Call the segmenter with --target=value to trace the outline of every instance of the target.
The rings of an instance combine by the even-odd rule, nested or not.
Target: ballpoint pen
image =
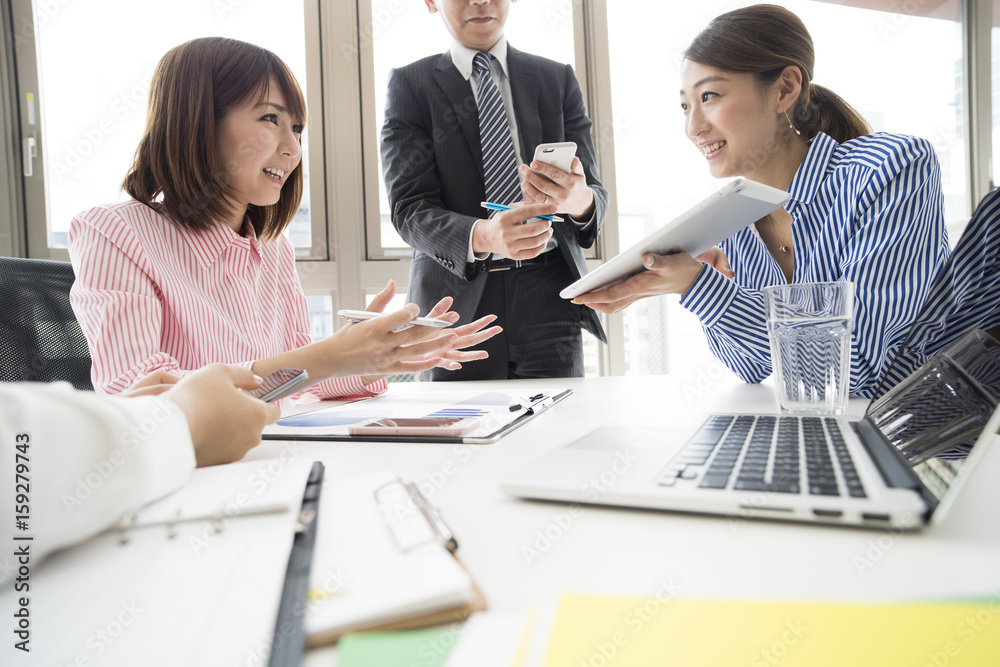
[[[501,211],[513,210],[516,207],[489,202],[481,202],[482,207],[488,210]],[[553,215],[544,215],[540,216],[535,216],[553,222],[562,222],[565,220],[559,216]]]
[[[457,540],[451,530],[443,520],[436,508],[431,504],[415,484],[411,482],[406,482],[405,485],[415,503],[428,522],[440,537],[443,545],[448,551],[453,553],[457,550],[458,546]]]

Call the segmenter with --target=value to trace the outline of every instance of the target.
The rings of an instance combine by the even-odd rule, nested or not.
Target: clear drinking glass
[[[782,410],[795,414],[840,415],[846,413],[850,367],[850,356],[854,309],[854,287],[852,282],[834,282],[810,283],[774,286],[764,289],[765,308],[777,396]]]
[[[973,330],[946,349],[939,353],[893,388],[871,406],[868,413],[893,445],[898,448],[912,466],[957,446],[970,446],[991,416],[1000,397],[1000,342],[985,332]]]

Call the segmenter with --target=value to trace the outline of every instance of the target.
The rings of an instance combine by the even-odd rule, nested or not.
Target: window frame
[[[297,268],[306,295],[329,296],[333,310],[364,307],[366,295],[380,291],[391,278],[400,294],[406,292],[410,259],[386,254],[381,246],[378,189],[377,133],[367,130],[375,118],[373,29],[371,0],[335,3],[303,0],[306,12],[305,34],[309,99],[313,245],[306,256],[298,257]],[[43,178],[22,176],[24,92],[37,89],[38,69],[33,49],[21,51],[25,38],[34,46],[33,1],[9,0],[0,4],[0,22],[8,38],[0,52],[0,106],[4,114],[4,158],[0,160],[0,194],[8,204],[0,207],[0,254],[68,260],[66,250],[48,247]],[[962,0],[962,20],[965,75],[964,96],[967,132],[969,200],[971,209],[993,186],[990,173],[991,101],[991,50],[992,0]],[[616,192],[613,107],[607,22],[608,0],[571,0],[577,74],[594,126],[594,138],[602,180],[610,193]],[[601,347],[599,374],[622,375],[626,370],[623,315],[604,317],[610,343]],[[619,252],[617,206],[613,195],[604,230],[587,262],[591,268]],[[34,162],[35,174],[44,174],[43,153],[44,128],[38,127],[38,154]]]

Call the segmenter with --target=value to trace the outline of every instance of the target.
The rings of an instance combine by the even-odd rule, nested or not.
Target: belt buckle
[[[513,268],[520,268],[522,264],[520,260],[510,260],[509,258],[505,258],[505,262],[513,262],[513,266],[508,265],[498,266],[491,266],[488,272],[494,272],[507,271]]]

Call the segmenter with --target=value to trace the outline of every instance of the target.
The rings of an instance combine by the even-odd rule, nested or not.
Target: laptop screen
[[[983,200],[937,279],[871,402],[867,416],[904,457],[931,492],[941,499],[1000,402],[1000,257],[1000,189]]]

